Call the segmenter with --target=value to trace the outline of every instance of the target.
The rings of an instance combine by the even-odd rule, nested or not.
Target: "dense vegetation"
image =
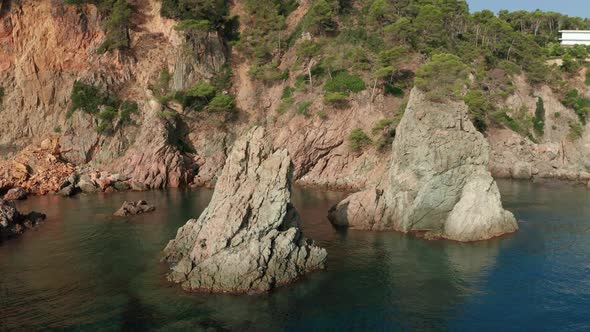
[[[110,94],[105,90],[97,86],[84,83],[80,81],[76,81],[72,89],[71,96],[71,105],[66,117],[70,118],[75,111],[79,110],[91,115],[99,121],[96,130],[100,133],[104,133],[109,134],[115,130],[115,125],[120,126],[132,123],[131,115],[138,112],[138,103],[126,100],[122,101]]]
[[[99,47],[98,52],[101,53],[118,49],[124,49],[129,47],[130,40],[129,37],[130,19],[132,12],[132,10],[127,0],[65,0],[64,2],[67,4],[77,5],[87,3],[96,5],[102,14],[105,22],[106,37],[101,46]]]
[[[490,11],[470,13],[466,2],[453,0],[373,0],[368,2],[328,0],[315,0],[299,24],[285,40],[285,17],[279,0],[267,0],[263,10],[257,7],[248,11],[248,27],[258,24],[257,33],[245,31],[240,42],[253,61],[252,76],[269,83],[291,77],[293,70],[304,74],[295,77],[294,92],[317,92],[316,87],[322,86],[324,104],[328,107],[340,108],[346,105],[351,95],[369,88],[371,101],[377,92],[403,99],[405,90],[414,84],[426,92],[428,97],[435,101],[441,101],[448,98],[464,100],[468,105],[472,119],[479,130],[484,132],[491,125],[505,125],[534,140],[544,135],[544,102],[540,97],[534,110],[510,110],[502,107],[506,98],[515,92],[514,78],[522,73],[531,85],[546,84],[565,100],[568,89],[568,80],[585,65],[589,50],[582,46],[565,48],[558,45],[559,29],[590,29],[590,21],[553,12],[502,11],[496,15]],[[297,63],[286,72],[279,67],[281,58],[288,48],[295,48]],[[581,122],[585,122],[585,103],[576,100],[564,103],[576,111]],[[283,98],[279,113],[284,113],[293,103],[293,96]],[[548,59],[563,58],[563,66],[548,66]],[[424,64],[414,75],[412,61]]]
[[[466,2],[454,0],[312,0],[297,26],[288,27],[289,15],[299,6],[296,0],[245,0],[238,20],[245,28],[237,34],[238,18],[230,16],[230,2],[225,0],[162,0],[162,16],[178,20],[177,29],[186,33],[187,42],[203,42],[209,33],[218,32],[230,46],[237,47],[250,62],[250,76],[268,85],[289,80],[294,83],[286,88],[277,113],[282,114],[289,110],[306,116],[310,115],[307,93],[321,94],[326,110],[348,107],[349,99],[360,93],[371,103],[377,93],[402,99],[413,84],[422,89],[432,101],[442,101],[447,98],[464,100],[468,106],[472,120],[481,132],[494,125],[506,126],[534,140],[544,136],[544,102],[538,96],[536,109],[508,109],[504,107],[506,98],[515,92],[515,76],[522,75],[533,85],[545,84],[552,88],[566,106],[575,111],[581,124],[585,123],[590,104],[569,86],[569,82],[585,64],[589,49],[583,46],[563,48],[558,43],[559,29],[590,29],[590,21],[553,12],[500,11],[497,15],[488,10],[470,13]],[[234,98],[221,91],[227,91],[231,70],[227,70],[210,82],[200,82],[185,91],[169,91],[158,82],[153,85],[162,102],[175,100],[192,110],[216,112],[233,110]],[[131,9],[126,0],[65,0],[68,4],[95,3],[104,14],[107,37],[101,49],[105,51],[129,46],[128,27]],[[281,66],[287,51],[296,56],[296,62],[288,68]],[[548,65],[548,59],[561,58],[563,65]],[[586,81],[590,85],[590,73]],[[322,118],[327,112],[321,110]]]

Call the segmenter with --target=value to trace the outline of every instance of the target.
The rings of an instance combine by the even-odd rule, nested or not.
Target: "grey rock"
[[[136,181],[132,181],[131,180],[130,185],[131,190],[136,191],[145,191],[149,189],[146,184]]]
[[[126,191],[130,189],[131,187],[130,185],[126,183],[121,181],[118,181],[114,183],[114,188],[118,191]]]
[[[82,181],[78,184],[78,187],[82,192],[87,193],[94,193],[98,191],[98,187],[96,187],[93,183],[89,182],[82,182]]]
[[[76,189],[72,184],[61,189],[56,193],[59,195],[65,197],[70,197],[74,195],[76,191]]]
[[[273,151],[263,128],[255,127],[235,143],[219,178],[211,201],[198,220],[192,219],[178,230],[176,238],[169,242],[164,251],[166,261],[175,263],[168,277],[171,281],[181,283],[184,290],[197,291],[241,293],[246,292],[264,292],[293,281],[307,272],[323,268],[327,254],[325,250],[315,246],[313,242],[303,236],[297,211],[291,204],[291,182],[293,166],[286,150]]]
[[[467,108],[463,102],[434,103],[427,100],[422,92],[414,88],[411,94],[407,109],[397,129],[397,135],[392,147],[392,159],[388,175],[382,179],[376,188],[353,194],[332,208],[329,213],[329,218],[334,225],[358,229],[381,230],[393,230],[419,233],[428,238],[443,238],[460,241],[478,241],[516,231],[518,227],[515,219],[511,213],[503,209],[498,188],[487,169],[489,161],[489,145],[481,134],[474,127],[467,115]]]
[[[4,200],[23,200],[27,198],[27,193],[24,188],[20,187],[10,189],[4,196]]]
[[[518,162],[513,166],[512,173],[512,178],[515,179],[520,179],[529,180],[532,178],[533,174],[531,166],[529,163]]]
[[[115,216],[125,216],[136,215],[151,212],[155,210],[155,206],[148,204],[145,200],[141,200],[136,202],[129,202],[125,201],[119,210],[114,213]]]

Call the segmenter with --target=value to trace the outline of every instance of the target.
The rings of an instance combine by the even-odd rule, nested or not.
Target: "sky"
[[[553,11],[563,13],[571,16],[590,17],[590,0],[467,0],[471,11],[478,11],[484,9],[489,9],[496,13],[502,9],[507,9],[511,11],[520,10],[527,10],[529,11],[539,9],[546,11]]]

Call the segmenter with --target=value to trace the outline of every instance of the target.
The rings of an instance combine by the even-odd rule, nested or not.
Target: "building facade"
[[[560,39],[561,45],[565,46],[582,45],[590,45],[590,31],[582,30],[562,30],[560,32],[562,36]]]

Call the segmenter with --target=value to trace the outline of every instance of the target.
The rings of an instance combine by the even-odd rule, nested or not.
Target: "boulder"
[[[132,180],[134,181],[130,181],[129,185],[130,185],[131,190],[136,191],[145,191],[149,189],[146,184],[136,181]]]
[[[291,160],[286,150],[274,151],[263,128],[255,127],[235,143],[219,178],[211,201],[198,220],[192,219],[179,229],[175,239],[170,241],[164,250],[165,260],[174,263],[168,277],[172,282],[181,283],[184,290],[197,291],[239,293],[248,292],[263,292],[294,281],[307,272],[323,268],[327,253],[304,236],[301,229],[299,215],[291,203],[291,183],[293,168]]]
[[[116,181],[115,183],[114,181],[114,188],[118,191],[126,191],[130,189],[131,188],[130,185],[124,182],[120,181]]]
[[[80,177],[80,178],[77,184],[78,187],[82,192],[87,193],[94,193],[98,191],[98,187],[97,186],[90,176],[86,174],[85,174]]]
[[[4,200],[22,200],[27,198],[27,193],[24,188],[20,187],[16,187],[11,189],[4,195]]]
[[[0,244],[3,240],[17,236],[23,233],[27,230],[35,226],[46,218],[44,214],[33,212],[26,214],[21,214],[16,208],[14,202],[7,200],[0,200]]]
[[[57,194],[64,197],[68,197],[73,196],[76,192],[76,187],[75,189],[74,185],[69,185],[65,187],[64,187],[57,192]]]
[[[329,218],[334,225],[366,230],[391,230],[420,233],[428,238],[442,238],[460,241],[475,241],[487,239],[516,231],[518,227],[515,219],[511,213],[503,209],[498,188],[488,169],[490,147],[482,134],[477,131],[467,116],[467,106],[461,102],[436,103],[429,101],[421,91],[413,89],[406,111],[397,129],[397,135],[392,147],[392,156],[389,171],[375,188],[353,194],[332,208],[329,213]]]
[[[154,211],[156,207],[148,204],[145,200],[140,200],[136,202],[129,202],[125,201],[119,210],[114,213],[115,216],[125,216],[136,215]]]

